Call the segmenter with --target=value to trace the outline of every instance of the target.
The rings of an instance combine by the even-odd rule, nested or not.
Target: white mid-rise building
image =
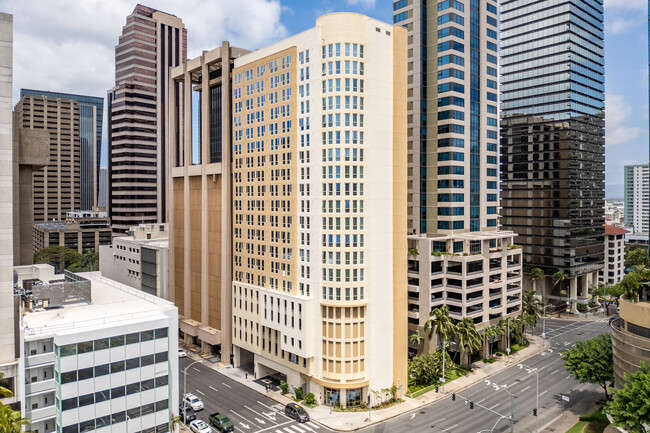
[[[630,232],[624,229],[605,224],[605,268],[599,272],[599,285],[612,285],[616,284],[622,280],[624,276],[625,246],[625,234]]]
[[[66,271],[65,276],[57,275],[64,282],[35,284],[23,294],[25,314],[23,318],[22,343],[24,350],[24,394],[22,413],[32,422],[30,429],[35,432],[169,432],[169,420],[175,415],[178,404],[177,309],[171,303],[100,276],[98,272],[73,274]],[[35,277],[24,269],[19,269],[20,278]]]
[[[644,164],[628,165],[624,166],[624,215],[625,225],[633,227],[633,232],[649,232],[649,215],[650,197],[649,174],[649,163]]]

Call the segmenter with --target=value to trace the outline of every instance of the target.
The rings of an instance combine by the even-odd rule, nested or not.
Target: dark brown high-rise
[[[125,232],[131,226],[143,223],[167,222],[167,179],[168,163],[166,131],[167,127],[167,113],[166,102],[168,98],[169,68],[179,65],[187,59],[187,35],[182,20],[172,15],[138,4],[127,20],[115,51],[116,85],[108,93],[109,196],[108,205],[114,231]]]

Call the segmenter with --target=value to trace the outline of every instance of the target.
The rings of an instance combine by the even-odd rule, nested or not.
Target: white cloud
[[[631,18],[626,18],[618,16],[615,16],[610,19],[606,21],[606,28],[613,34],[618,34],[627,32],[632,31],[636,31],[636,28],[640,26],[645,24],[645,18],[643,17],[635,16]]]
[[[114,49],[126,20],[135,7],[135,2],[124,0],[62,0],[45,2],[41,0],[0,0],[0,10],[14,15],[14,103],[18,100],[19,88],[27,88],[102,96],[114,85]],[[251,49],[260,48],[287,36],[287,30],[281,23],[282,8],[279,0],[186,0],[182,2],[175,0],[148,0],[147,5],[159,10],[175,15],[182,19],[188,31],[188,58],[196,57],[204,50],[211,50],[220,45],[222,40],[228,40],[232,45]]]
[[[367,9],[371,9],[375,7],[376,0],[346,0],[347,4],[350,5],[354,6],[358,5],[362,7]]]
[[[640,11],[645,11],[647,7],[647,3],[646,0],[604,0],[604,7],[613,11],[631,10]]]
[[[633,108],[627,103],[622,95],[606,94],[605,107],[606,116],[605,121],[606,146],[610,147],[630,142],[640,136],[644,131],[642,128],[626,126],[625,123],[629,118]]]

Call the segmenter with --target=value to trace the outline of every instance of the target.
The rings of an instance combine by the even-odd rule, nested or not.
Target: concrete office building
[[[127,19],[115,51],[115,85],[108,93],[108,169],[109,173],[108,204],[114,231],[124,233],[132,226],[142,223],[162,223],[167,221],[168,173],[168,135],[167,106],[169,82],[168,71],[186,60],[187,36],[182,20],[172,15],[138,4]]]
[[[650,190],[649,164],[644,164],[628,165],[624,166],[624,221],[626,226],[632,227],[634,233],[641,232],[649,232]]]
[[[438,3],[428,3],[416,0],[393,1],[393,22],[408,29],[408,160],[409,252],[409,292],[408,299],[409,333],[422,332],[431,309],[444,304],[448,305],[453,318],[471,317],[479,328],[517,313],[521,308],[521,250],[513,246],[514,232],[498,230],[497,199],[498,163],[497,158],[498,115],[497,36],[497,2],[490,0],[474,0],[464,3],[451,0]]]
[[[48,131],[50,136],[50,165],[37,170],[33,174],[33,191],[34,221],[63,220],[68,212],[80,209],[81,190],[80,185],[80,148],[79,125],[79,105],[77,100],[27,94],[22,96],[15,108],[15,112],[18,119],[18,127],[22,129],[38,129]]]
[[[27,265],[33,263],[34,187],[33,178],[34,172],[50,165],[50,131],[19,127],[18,113],[14,112],[13,117],[13,228],[14,253],[13,262],[14,266]]]
[[[120,236],[113,239],[113,244],[99,247],[99,263],[102,276],[162,298],[170,300],[168,285],[169,265],[168,231],[166,224],[143,224],[130,229],[127,236]]]
[[[31,420],[30,430],[42,432],[142,432],[147,431],[168,432],[170,419],[177,413],[178,399],[177,312],[173,304],[104,278],[95,273],[72,274],[66,271],[56,282],[32,285],[29,294],[24,295],[25,313],[23,320],[24,326],[21,338],[24,349],[24,365],[25,373],[23,415]],[[31,276],[19,269],[22,278]]]
[[[98,198],[97,202],[97,206],[100,211],[107,211],[108,195],[108,167],[100,167],[99,178]]]
[[[559,269],[570,277],[568,295],[574,312],[577,303],[589,298],[589,288],[597,284],[599,271],[604,267],[604,100],[603,1],[565,0],[554,2],[538,0],[524,4],[515,0],[506,0],[501,3],[501,81],[502,103],[501,138],[501,199],[503,227],[518,233],[515,242],[523,246],[524,269],[541,268],[548,277],[536,285],[546,299],[562,303],[567,300],[559,285],[554,287],[549,277]]]
[[[249,54],[230,48],[227,43],[172,71],[174,93],[191,106],[190,82],[201,95],[200,141],[191,135],[192,113],[172,108],[170,126],[173,186],[171,232],[172,285],[176,299],[182,302],[187,341],[190,320],[206,320],[202,310],[221,303],[221,321],[229,324],[220,330],[222,359],[232,338],[235,366],[252,363],[258,378],[276,372],[286,375],[288,383],[314,393],[320,402],[355,406],[365,402],[371,390],[396,385],[403,394],[407,385],[406,265],[406,31],[358,14],[338,13],[317,18],[316,27]],[[232,256],[232,280],[222,266],[220,285],[205,275],[224,262],[229,269]],[[212,241],[233,247],[220,256],[207,252]],[[211,140],[214,134],[229,137],[231,127],[233,142]],[[232,223],[224,224],[224,215],[232,207]],[[178,294],[181,280],[189,290]],[[228,111],[220,107],[232,107],[232,122]]]
[[[619,319],[612,323],[611,329],[614,373],[614,388],[619,389],[623,388],[626,382],[624,374],[631,374],[637,372],[642,361],[650,365],[650,303],[646,301],[632,303],[623,298],[620,302]]]
[[[96,97],[55,92],[50,92],[28,89],[21,89],[21,98],[27,95],[49,98],[58,98],[76,101],[78,106],[78,111],[79,161],[79,171],[78,175],[80,182],[80,204],[78,209],[85,210],[92,210],[97,204],[97,199],[99,184],[99,172],[101,156],[101,148],[104,100],[100,97]],[[49,125],[45,128],[50,129]]]
[[[6,384],[14,393],[14,397],[1,399],[3,404],[10,405],[15,409],[19,408],[22,397],[20,390],[20,385],[23,381],[21,363],[22,362],[19,335],[20,326],[19,301],[14,295],[13,288],[13,260],[14,242],[12,229],[14,209],[13,202],[14,180],[12,174],[14,170],[12,128],[12,110],[13,44],[13,15],[0,13],[0,84],[0,153],[0,172],[5,173],[0,179],[0,227],[4,227],[0,234],[0,370],[3,374]]]
[[[68,212],[64,221],[36,223],[33,228],[33,254],[51,246],[64,246],[75,250],[81,254],[91,251],[99,252],[100,245],[110,245],[112,240],[112,232],[109,218],[105,212],[78,211],[80,212]]]
[[[599,271],[599,285],[612,285],[616,284],[622,280],[624,276],[625,236],[629,231],[616,227],[605,224],[605,268]]]

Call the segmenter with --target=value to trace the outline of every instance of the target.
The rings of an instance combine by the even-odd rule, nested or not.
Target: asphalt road
[[[514,432],[535,432],[537,421],[540,431],[546,425],[562,414],[563,402],[561,395],[568,397],[569,401],[564,403],[567,410],[583,399],[597,400],[604,397],[604,391],[598,385],[580,384],[570,378],[562,365],[560,353],[573,345],[578,341],[592,338],[609,330],[607,319],[591,322],[572,322],[546,319],[546,336],[552,344],[548,349],[524,361],[527,367],[517,365],[516,361],[512,360],[513,365],[483,381],[478,382],[456,394],[456,401],[452,401],[450,395],[427,407],[392,419],[384,423],[364,429],[363,433],[422,432],[436,433],[441,432],[466,433],[489,432],[509,432],[510,428],[508,419],[499,416],[509,416],[511,411],[511,398],[506,390],[513,394],[515,421]],[[539,375],[539,406],[537,419],[531,414],[536,402],[536,379],[535,368]],[[465,399],[474,401],[474,409],[470,409]],[[538,336],[541,331],[541,322],[534,332]]]
[[[511,399],[507,391],[513,394],[515,420],[514,432],[535,432],[537,422],[539,430],[562,414],[563,406],[567,410],[583,399],[596,400],[604,398],[604,391],[598,385],[580,384],[568,377],[560,358],[561,352],[574,345],[576,341],[585,340],[610,331],[607,319],[588,322],[582,322],[546,319],[546,338],[552,343],[548,349],[526,360],[521,368],[513,358],[512,366],[457,393],[455,401],[451,401],[451,394],[431,405],[362,430],[363,433],[438,432],[460,433],[509,432],[510,428],[508,419],[511,409]],[[300,424],[285,416],[282,405],[201,364],[195,364],[188,370],[187,391],[195,394],[204,401],[205,408],[196,415],[207,422],[209,413],[224,412],[235,424],[235,431],[250,433],[266,432],[271,433],[300,433],[329,432],[329,430],[312,422]],[[539,375],[539,406],[537,419],[532,415],[537,393],[535,370]],[[178,360],[181,371],[193,361],[186,358]],[[541,334],[541,319],[534,331],[535,336]],[[179,392],[183,394],[183,373],[180,374]],[[474,409],[470,409],[465,400],[474,401]],[[568,397],[569,401],[563,401],[562,395]]]
[[[203,401],[205,408],[196,413],[197,417],[208,423],[208,416],[213,413],[220,412],[228,416],[235,425],[235,432],[254,433],[299,433],[330,432],[326,428],[310,422],[300,424],[284,415],[284,407],[273,400],[201,364],[196,363],[187,370],[187,392],[194,394]],[[194,361],[187,358],[183,358],[178,360],[181,371],[179,377],[179,401],[182,401],[183,387],[183,370]]]

